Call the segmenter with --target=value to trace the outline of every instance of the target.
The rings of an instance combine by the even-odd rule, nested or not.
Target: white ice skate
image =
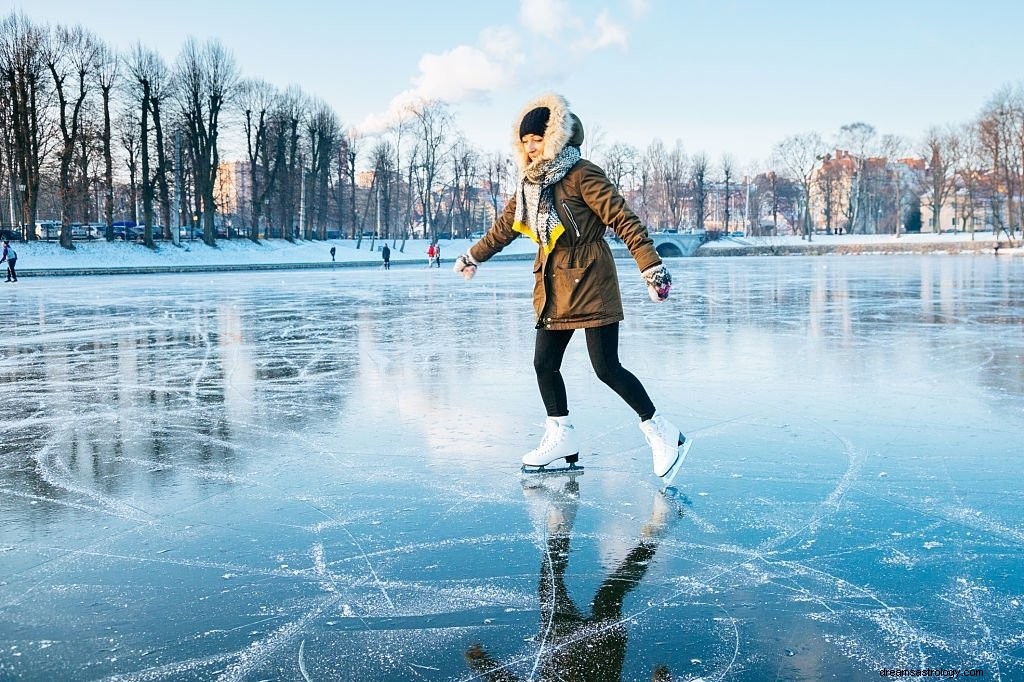
[[[522,457],[522,473],[554,473],[571,471],[581,472],[583,467],[576,464],[579,458],[579,446],[578,437],[573,426],[569,420],[568,416],[562,417],[547,417],[544,434],[538,447]],[[567,466],[550,467],[551,463],[563,458]]]
[[[656,414],[649,420],[640,423],[640,427],[643,432],[648,443],[652,449],[652,456],[654,473],[662,479],[663,484],[667,486],[671,484],[682,465],[691,443],[674,425],[662,416]]]

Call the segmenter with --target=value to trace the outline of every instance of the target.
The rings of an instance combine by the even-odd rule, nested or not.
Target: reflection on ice
[[[862,679],[884,668],[980,668],[993,680],[1022,678],[1022,540],[1019,445],[1024,418],[1024,265],[1017,258],[891,257],[688,259],[675,264],[676,301],[651,306],[628,262],[621,265],[627,317],[622,329],[623,354],[666,413],[696,439],[672,496],[663,496],[631,414],[592,375],[582,338],[571,342],[564,371],[587,474],[522,483],[518,457],[540,437],[544,414],[533,383],[528,264],[490,264],[469,284],[443,271],[426,269],[53,279],[2,293],[7,318],[0,355],[0,672],[0,679],[547,679],[576,673],[584,679]]]
[[[579,494],[579,485],[572,474],[568,474],[569,480],[557,489],[533,478],[523,487],[528,506],[539,507],[546,540],[540,569],[538,599],[540,613],[539,632],[532,642],[539,650],[532,659],[501,663],[491,656],[480,643],[473,644],[465,654],[467,664],[479,675],[490,680],[545,679],[621,680],[626,655],[628,636],[627,620],[634,620],[642,615],[642,611],[624,619],[622,610],[625,598],[641,581],[649,568],[657,550],[658,541],[675,518],[683,515],[674,497],[661,491],[654,494],[651,514],[634,546],[616,568],[599,585],[585,613],[577,606],[567,588],[565,575],[570,555],[570,547]],[[652,679],[670,679],[670,669],[659,663],[652,672]],[[518,668],[522,670],[521,676],[513,671]]]

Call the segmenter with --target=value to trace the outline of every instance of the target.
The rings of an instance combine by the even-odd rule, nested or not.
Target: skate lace
[[[554,428],[550,428],[545,430],[540,443],[536,449],[536,454],[544,454],[554,449],[559,441],[559,436],[563,428],[559,427]]]
[[[554,432],[546,431],[543,436],[541,442],[538,446],[537,451],[538,454],[542,454],[552,450],[555,446],[557,439]]]

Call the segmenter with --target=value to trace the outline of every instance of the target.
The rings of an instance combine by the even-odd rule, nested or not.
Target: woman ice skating
[[[547,466],[563,458],[571,469],[579,459],[578,437],[570,420],[565,386],[559,371],[567,345],[575,330],[584,328],[590,361],[599,379],[613,389],[639,416],[641,429],[651,447],[654,472],[667,484],[672,482],[690,445],[676,426],[659,414],[641,382],[620,364],[618,353],[619,322],[624,318],[614,259],[604,237],[606,225],[624,242],[637,264],[653,301],[665,301],[672,282],[645,228],[599,166],[581,158],[580,146],[584,138],[582,123],[562,96],[548,93],[527,104],[513,124],[513,149],[520,169],[517,189],[492,227],[467,252],[456,259],[454,270],[470,280],[478,267],[518,237],[525,235],[538,244],[533,301],[537,320],[534,363],[539,389],[548,416],[541,443],[522,458],[524,472],[553,471]]]

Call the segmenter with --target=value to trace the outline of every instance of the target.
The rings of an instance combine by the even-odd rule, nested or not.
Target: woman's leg
[[[567,398],[564,382],[559,371],[566,349],[574,330],[557,330],[537,329],[535,344],[534,366],[542,399],[549,417],[562,417],[568,415]]]
[[[638,415],[642,422],[649,419],[655,414],[655,407],[641,382],[630,372],[621,365],[618,356],[619,323],[586,329],[587,346],[592,365],[599,379],[613,389]]]

